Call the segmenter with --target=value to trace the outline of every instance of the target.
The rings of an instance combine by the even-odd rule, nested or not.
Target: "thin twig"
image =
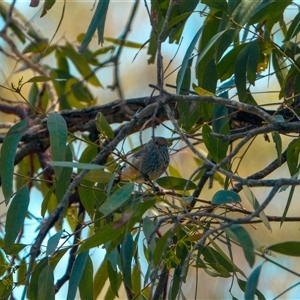
[[[164,76],[163,61],[162,50],[161,48],[163,40],[164,40],[163,37],[165,34],[167,27],[171,14],[172,9],[175,3],[175,0],[170,0],[166,14],[166,15],[164,19],[163,25],[160,32],[157,36],[156,38],[157,46],[157,86],[159,87],[160,95],[163,95],[164,91],[163,92],[164,80]]]

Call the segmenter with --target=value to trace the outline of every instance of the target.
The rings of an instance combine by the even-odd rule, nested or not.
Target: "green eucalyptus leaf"
[[[243,250],[246,259],[250,267],[253,267],[255,261],[255,257],[254,246],[251,238],[247,231],[241,226],[237,224],[234,224],[229,227],[224,229],[224,230],[228,236],[240,244]]]
[[[61,46],[61,48],[60,48],[67,58],[69,58],[72,62],[78,71],[86,80],[88,82],[93,85],[97,87],[101,87],[102,86],[97,77],[91,68],[88,62],[83,55],[82,55],[76,51],[75,50],[72,45],[68,43],[66,46]],[[104,2],[106,1],[100,1],[102,2],[100,3]]]
[[[257,41],[255,41],[250,43],[244,48],[240,51],[237,57],[235,64],[235,82],[238,92],[239,100],[242,102],[247,102],[247,82],[249,82],[254,86],[256,78],[257,67],[259,60],[260,52],[259,54],[259,49]]]
[[[300,12],[298,12],[298,14],[293,18],[291,23],[285,36],[284,42],[289,41],[299,33],[300,29]]]
[[[254,295],[255,296],[257,289],[258,282],[262,266],[263,265],[261,265],[254,269],[254,270],[250,275],[247,282],[245,290],[245,298],[246,300],[255,299]]]
[[[244,43],[239,45],[238,45],[231,50],[222,57],[217,66],[217,70],[219,79],[223,81],[230,78],[234,74],[235,64],[236,61],[239,54],[248,44],[249,43]]]
[[[219,205],[229,203],[237,203],[241,202],[241,198],[240,198],[239,194],[236,193],[232,191],[226,190],[218,190],[214,195],[212,199],[212,204],[217,205]]]
[[[81,299],[91,300],[94,299],[94,295],[93,278],[93,263],[90,257],[91,256],[88,256],[86,262],[85,267],[82,274],[79,284],[79,288],[80,298]]]
[[[52,270],[54,270],[56,266],[61,259],[68,250],[67,246],[65,249],[62,249],[58,251],[55,255],[50,258],[45,257],[40,260],[36,265],[32,274],[29,286],[27,296],[28,294],[28,299],[37,300],[44,299],[42,298],[38,298],[38,295],[40,287],[40,281],[39,283],[41,272],[44,270],[45,266],[49,264],[51,266]],[[47,296],[46,299],[48,299]],[[42,290],[41,293],[43,292]]]
[[[228,12],[229,10],[228,4],[226,0],[217,0],[213,1],[209,0],[202,0],[201,2],[204,4],[208,5],[210,7],[218,9],[225,12]]]
[[[85,268],[87,260],[89,256],[89,251],[84,251],[86,252],[79,253],[76,258],[71,272],[69,282],[69,286],[66,299],[69,300],[74,300],[76,296],[77,289],[81,280],[81,278]]]
[[[111,262],[109,261],[107,261],[107,271],[110,284],[110,288],[111,288],[113,292],[116,297],[119,297],[118,291],[119,287],[119,281],[118,274],[119,272],[113,268]]]
[[[116,210],[120,207],[128,200],[132,193],[134,189],[134,183],[129,183],[124,185],[108,197],[108,199],[100,206],[98,210],[101,212],[106,215],[111,213]]]
[[[47,14],[47,11],[51,9],[54,4],[55,4],[56,0],[48,0],[44,2],[43,10],[40,17],[42,18],[43,16]]]
[[[53,270],[50,264],[47,264],[43,269],[40,274],[38,281],[38,299],[47,299],[51,300],[52,299],[54,300],[55,298],[54,278]]]
[[[197,185],[191,181],[187,180],[183,178],[178,177],[166,176],[167,177],[162,177],[156,180],[156,183],[162,187],[167,189],[182,190],[193,190],[197,189]]]
[[[300,255],[300,242],[296,241],[288,241],[286,242],[278,243],[267,247],[266,249],[272,251],[282,254],[290,256],[299,257]]]
[[[131,289],[132,287],[131,270],[133,251],[133,238],[131,233],[129,233],[124,237],[120,252],[120,257],[122,268],[123,279],[125,284]]]
[[[272,138],[275,145],[275,150],[276,148],[278,163],[280,167],[281,164],[282,147],[282,142],[280,134],[277,132],[272,132],[271,135],[272,133]]]
[[[55,191],[56,197],[58,202],[60,202],[69,186],[72,179],[72,169],[70,168],[64,167],[60,170],[59,177],[55,177]],[[67,161],[71,161],[72,159],[72,154],[71,150],[70,145],[66,145],[65,148],[65,158]]]
[[[212,135],[213,131],[207,124],[204,124],[202,128],[202,134],[204,143],[209,153],[215,162],[217,163],[221,161],[225,158],[227,151],[229,143],[221,140],[217,138]],[[221,133],[222,133],[226,134],[228,126],[227,122],[223,127],[221,131]]]
[[[114,132],[110,126],[108,122],[103,114],[104,113],[98,112],[96,118],[96,126],[97,130],[106,136],[110,139],[113,139],[114,137]]]
[[[49,164],[53,166],[56,166],[70,168],[84,169],[93,170],[103,170],[104,168],[103,166],[95,164],[85,163],[81,163],[66,161],[50,161]]]
[[[65,230],[61,230],[49,238],[48,243],[47,241],[46,256],[52,256],[55,252],[61,237],[64,231]]]
[[[33,77],[23,84],[27,83],[38,82],[45,82],[53,80],[51,77],[45,76],[37,76]]]
[[[8,204],[13,191],[13,180],[14,164],[16,152],[19,142],[23,134],[27,128],[27,120],[23,120],[15,125],[9,129],[5,137],[1,148],[0,163],[0,172],[2,184],[2,189],[6,204]]]
[[[5,233],[4,242],[6,251],[10,252],[19,233],[21,229],[24,224],[25,216],[26,216],[30,200],[29,193],[27,186],[23,186],[16,194],[13,199],[9,207],[6,220],[5,227],[6,235]]]
[[[247,199],[255,210],[260,206],[260,204],[253,193],[252,192],[249,188],[249,187],[244,185],[243,188],[244,193],[247,198]],[[264,224],[268,230],[272,231],[272,229],[267,217],[264,212],[265,211],[261,211],[259,214],[259,216],[261,220]]]
[[[246,290],[247,282],[243,280],[239,279],[237,281],[240,288],[245,294]],[[266,300],[266,299],[262,293],[257,289],[256,288],[255,295],[256,295],[258,300]],[[256,274],[255,275],[256,277]],[[255,280],[255,277],[254,278]]]
[[[181,67],[178,73],[177,82],[177,86],[176,91],[179,95],[181,90],[181,89],[184,78],[189,61],[190,61],[191,55],[194,50],[196,44],[200,36],[202,30],[202,26],[197,32],[191,42],[186,52],[182,62]]]
[[[292,176],[299,171],[299,163],[300,145],[300,140],[299,138],[294,140],[288,145],[287,152],[287,163],[289,170],[291,176]]]
[[[67,137],[68,135],[66,122],[65,120],[60,114],[56,113],[50,113],[48,117],[47,123],[48,131],[49,129],[50,142],[52,153],[52,157],[54,161],[65,161],[66,157],[66,151]],[[63,168],[59,167],[54,167],[56,177],[59,179],[60,174]]]
[[[105,22],[109,4],[110,0],[104,0],[98,2],[96,9],[89,26],[85,35],[84,39],[83,39],[79,49],[79,53],[82,53],[86,48],[90,42],[93,37],[96,30],[97,28],[98,34],[98,43],[104,44],[103,43],[103,39]]]
[[[171,232],[169,229],[158,241],[155,250],[153,254],[153,263],[156,268],[162,260],[163,260],[166,255],[166,252],[168,249],[169,244],[168,244],[170,240],[168,239],[172,238],[171,236]]]
[[[102,261],[99,267],[95,273],[94,277],[93,286],[94,299],[98,299],[98,297],[100,293],[103,289],[108,277],[107,266],[107,260],[102,260]]]

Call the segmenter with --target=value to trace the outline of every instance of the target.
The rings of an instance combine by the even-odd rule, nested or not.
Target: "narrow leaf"
[[[283,214],[282,213],[281,223],[280,221],[280,226],[282,226],[283,225],[289,209],[291,203],[293,199],[293,197],[295,190],[295,186],[291,186],[290,193],[289,191],[288,199],[287,199]],[[291,176],[294,177],[296,179],[298,176],[298,172],[294,174],[296,175],[295,176]]]
[[[115,299],[115,297],[114,292],[113,292],[111,287],[109,286],[105,295],[105,296],[103,300],[108,300]],[[121,289],[120,288],[122,281],[122,277],[121,273],[118,273],[117,276],[117,280],[118,284],[117,289]]]
[[[209,153],[212,157],[214,159],[218,158],[217,157],[217,153],[215,147],[214,141],[211,135],[210,134],[212,133],[212,129],[206,124],[205,123],[202,129],[202,135],[204,143]]]
[[[259,203],[255,196],[249,188],[249,187],[244,185],[243,188],[244,193],[250,203],[255,210],[261,205]],[[272,231],[272,229],[267,217],[264,212],[265,211],[263,211],[259,213],[259,216],[261,220],[264,224],[268,230]]]
[[[231,254],[229,258],[225,253],[218,245],[214,240],[215,239],[208,238],[213,247],[216,249],[216,252],[219,258],[218,261],[228,272],[232,272],[234,270],[235,272],[239,272],[242,276],[246,277],[246,276],[242,270],[236,265],[235,265],[231,256]],[[228,264],[232,266],[228,268]],[[214,255],[216,254],[212,253],[210,254],[216,256]],[[212,247],[211,249],[213,249]],[[229,246],[230,248],[230,245]]]
[[[118,281],[118,271],[113,268],[111,262],[109,261],[107,261],[107,271],[109,279],[110,284],[110,288],[111,288],[115,296],[119,297],[118,290],[119,285]]]
[[[97,130],[109,138],[109,139],[113,139],[114,137],[114,133],[108,122],[103,114],[104,113],[98,112],[96,118],[96,126]]]
[[[17,272],[17,281],[19,284],[20,285],[25,285],[24,277],[25,279],[26,277],[28,263],[26,259],[21,259],[19,263],[18,264],[19,266]],[[0,259],[1,266],[2,265],[3,267],[3,265]],[[1,271],[0,274],[2,277]]]
[[[224,142],[217,138],[216,138],[210,134],[214,132],[212,130],[206,123],[202,128],[202,134],[204,143],[209,153],[213,159],[216,163],[220,162],[226,155],[228,147],[228,143]],[[226,132],[226,126],[223,127]]]
[[[97,87],[101,87],[102,86],[94,72],[91,68],[88,61],[86,60],[84,56],[78,53],[71,44],[68,43],[66,46],[62,46],[61,49],[64,53],[66,57],[70,59],[78,71],[86,81],[93,85]],[[103,1],[99,2],[100,3]]]
[[[13,191],[13,181],[14,163],[16,151],[20,140],[23,134],[27,128],[27,120],[23,120],[10,128],[5,137],[1,148],[0,165],[0,171],[2,183],[2,189],[6,204],[8,204]]]
[[[44,299],[42,298],[38,298],[38,291],[40,287],[39,282],[40,275],[44,268],[46,264],[50,263],[50,267],[51,265],[53,271],[60,260],[64,255],[67,252],[68,248],[64,248],[66,249],[59,250],[54,256],[49,259],[45,257],[37,263],[32,274],[29,286],[27,296],[28,294],[28,299],[35,300]]]
[[[86,240],[80,247],[78,251],[78,253],[80,253],[95,247],[99,246],[115,239],[121,236],[122,236],[124,229],[125,228],[121,227],[115,229],[114,227],[114,223],[109,223],[109,224],[103,227],[93,235]]]
[[[292,176],[299,171],[299,165],[298,167],[300,148],[300,140],[299,138],[294,140],[288,145],[287,152],[287,162],[290,174]]]
[[[103,39],[117,45],[121,45],[127,47],[141,49],[143,48],[143,44],[138,43],[130,41],[124,41],[123,39],[117,38],[106,37]]]
[[[115,192],[99,207],[99,211],[106,215],[111,213],[120,207],[128,200],[132,193],[134,189],[134,182],[133,184],[132,182],[125,185],[120,188]]]
[[[237,281],[239,286],[242,291],[246,292],[246,288],[247,282],[243,280],[239,279]],[[266,299],[262,293],[257,289],[256,288],[255,295],[256,295],[258,300],[266,300]]]
[[[64,97],[70,106],[79,109],[91,107],[91,106],[96,105],[96,101],[95,99],[89,90],[87,85],[83,85],[81,80],[77,79],[77,78],[72,77],[68,79],[67,78],[64,89],[65,93]],[[89,78],[91,77],[87,75],[88,79]]]
[[[77,255],[76,259],[71,272],[69,282],[69,286],[67,295],[66,300],[71,300],[75,299],[77,288],[81,279],[87,260],[89,256],[89,251],[85,251]]]
[[[106,254],[106,258],[111,264],[111,268],[112,266],[113,270],[117,271],[118,269],[119,252],[119,250],[115,249],[114,249],[110,251],[107,250]],[[109,242],[105,244],[105,249],[109,249],[110,246],[110,242]]]
[[[219,105],[214,105],[213,114],[212,128],[214,132],[218,133],[229,134],[230,132],[228,117],[228,110],[225,106]],[[222,143],[226,144],[225,140],[224,142],[223,140]]]
[[[250,25],[257,23],[262,22],[269,20],[276,19],[275,17],[277,17],[282,14],[287,6],[292,3],[292,0],[288,0],[272,1],[268,0],[270,1],[254,1],[252,2],[257,2],[259,5],[255,10],[251,16],[250,20],[248,20]],[[248,1],[251,2],[253,1]]]
[[[40,17],[42,18],[43,16],[47,14],[47,11],[51,9],[54,4],[55,4],[56,0],[48,0],[44,2],[43,10]]]
[[[93,170],[103,170],[104,168],[103,166],[95,164],[85,163],[80,163],[65,161],[50,161],[49,164],[53,166],[65,167],[70,168],[84,169]]]
[[[234,73],[234,71],[235,63],[240,52],[240,51],[248,45],[247,43],[243,43],[243,44],[238,45],[231,50],[226,53],[219,62],[217,66],[217,69],[218,75],[221,81],[223,81],[231,77]]]
[[[64,231],[65,230],[61,230],[49,238],[48,243],[47,241],[46,256],[52,256],[56,250],[56,248]]]
[[[53,80],[53,78],[52,77],[44,76],[36,76],[34,77],[33,77],[23,84],[27,83],[36,82],[44,82]]]
[[[20,244],[15,243],[15,245],[14,243],[10,249],[6,249],[4,248],[6,254],[11,255],[16,255],[21,251],[28,245],[24,244]]]
[[[107,260],[103,260],[94,277],[93,287],[94,299],[98,299],[98,297],[100,293],[103,289],[106,281],[108,277],[107,266]]]
[[[287,241],[289,242],[285,242],[272,245],[266,248],[269,250],[282,254],[290,256],[299,257],[300,255],[300,242],[296,241]]]
[[[131,269],[133,250],[133,239],[131,233],[128,233],[125,237],[123,241],[120,254],[121,262],[122,267],[123,279],[126,285],[131,289],[132,287],[131,273]]]
[[[244,48],[240,52],[237,58],[235,65],[235,82],[238,92],[239,100],[242,102],[246,102],[247,96],[247,90],[246,85],[248,81],[253,85],[255,84],[256,76],[256,72],[259,59],[259,55],[260,55],[258,46],[256,41],[250,43]]]
[[[145,216],[145,217],[143,220],[143,231],[148,244],[148,249],[153,253],[156,247],[156,242],[154,238],[155,234],[156,227],[154,222],[147,216]],[[150,237],[152,237],[151,239],[150,241]]]
[[[45,215],[45,214],[48,208],[49,202],[52,200],[56,201],[56,197],[54,193],[55,187],[55,185],[52,185],[47,191],[42,203],[41,208],[41,215],[44,219]]]
[[[9,207],[8,211],[5,225],[5,229],[6,233],[4,239],[5,248],[8,252],[12,248],[17,237],[21,229],[24,224],[25,217],[27,213],[30,198],[29,197],[29,191],[27,186],[23,186],[16,194],[13,199]]]
[[[219,40],[224,37],[226,40],[227,38],[227,36],[234,35],[234,31],[231,29],[226,29],[222,31],[217,33],[218,34],[214,35],[203,49],[200,54],[198,58],[198,62],[202,60],[210,49],[215,46],[218,41],[218,45],[219,43],[220,45]],[[217,57],[216,56],[217,62],[221,56],[219,58],[218,56]],[[221,47],[217,47],[217,51],[219,48]]]
[[[38,281],[38,299],[47,299],[52,300],[50,299],[55,299],[54,278],[54,276],[52,268],[49,264],[47,264],[40,274]]]
[[[300,12],[298,12],[298,13],[293,19],[289,27],[285,37],[284,42],[287,41],[289,41],[299,33],[300,29]]]
[[[241,246],[243,250],[246,259],[250,267],[254,266],[255,258],[254,246],[250,236],[246,230],[241,226],[237,224],[235,224],[224,230],[229,237],[238,242]]]
[[[282,90],[284,90],[288,95],[288,93],[285,89],[285,82],[288,77],[288,70],[286,62],[286,58],[285,54],[284,54],[276,48],[275,47],[272,51],[272,59],[273,69],[277,71],[276,72],[275,74]]]
[[[221,11],[227,12],[229,11],[228,2],[227,4],[226,0],[217,0],[213,1],[209,0],[202,0],[201,2],[204,4],[209,5],[207,6],[214,8],[222,10]]]
[[[99,169],[98,170],[94,169],[95,170],[91,169],[83,178],[91,182],[96,183],[108,183],[111,179],[113,175],[113,174],[110,173],[106,171]]]
[[[259,63],[259,58],[260,54],[258,45],[257,41],[254,41],[249,44],[249,55],[247,59],[247,78],[249,82],[253,85],[255,85],[256,76],[258,61]]]
[[[52,151],[52,156],[53,160],[58,161],[65,161],[66,156],[66,152],[67,134],[68,136],[66,122],[62,116],[56,113],[50,113],[47,121],[47,125],[49,132],[51,149]],[[62,168],[60,167],[54,167],[56,177],[59,178]]]
[[[57,201],[60,202],[64,195],[71,181],[72,173],[72,169],[63,167],[60,172],[59,177],[55,177],[55,189]],[[69,161],[73,160],[72,159],[72,154],[71,147],[70,145],[66,145],[65,148],[65,159]]]
[[[90,42],[97,28],[98,32],[98,43],[103,43],[103,38],[104,28],[106,16],[108,10],[109,0],[104,0],[98,2],[96,9],[84,38],[79,49],[79,52],[82,53],[86,48]]]
[[[192,190],[197,189],[197,185],[191,181],[183,178],[177,177],[167,176],[169,177],[162,177],[156,180],[156,183],[162,187],[167,189],[182,190]]]
[[[254,295],[255,296],[257,289],[258,282],[262,266],[263,265],[260,265],[252,272],[248,279],[245,290],[245,300],[253,300],[255,299]]]
[[[168,231],[158,240],[156,248],[153,255],[153,263],[155,267],[157,267],[160,261],[163,260],[166,255],[166,253],[168,249],[168,243],[170,236],[170,231]]]
[[[191,42],[187,50],[183,59],[181,67],[178,73],[177,82],[177,86],[176,93],[180,94],[182,84],[186,70],[187,67],[193,51],[194,51],[195,46],[200,36],[202,30],[202,26],[197,32]]]
[[[95,201],[94,192],[92,188],[92,183],[88,181],[82,180],[81,182],[84,187],[79,186],[78,189],[80,200],[85,209],[89,215],[92,220],[93,218],[95,205]]]
[[[169,293],[170,293],[170,300],[175,300],[177,299],[180,288],[180,284],[182,283],[181,274],[181,267],[176,267],[174,271],[173,278],[173,280],[172,280]],[[180,297],[180,299],[183,299],[183,297]]]
[[[279,166],[281,165],[281,161],[282,147],[282,142],[280,134],[277,132],[272,132],[272,137],[274,144],[275,142],[275,147],[277,154],[278,162]]]
[[[91,300],[95,299],[94,298],[93,279],[93,264],[91,259],[89,255],[87,258],[85,267],[83,271],[82,276],[80,281],[79,286],[80,299]]]
[[[142,290],[141,281],[141,269],[140,265],[135,264],[133,267],[132,276],[132,290],[135,295],[139,295]],[[150,298],[149,296],[148,300]]]

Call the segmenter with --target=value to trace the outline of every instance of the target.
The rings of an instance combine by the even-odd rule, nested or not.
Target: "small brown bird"
[[[120,180],[132,180],[141,183],[147,181],[151,181],[156,179],[165,172],[169,164],[170,160],[168,149],[168,143],[166,138],[160,137],[153,137],[147,144],[143,145],[140,150],[129,157],[128,160],[121,169]]]

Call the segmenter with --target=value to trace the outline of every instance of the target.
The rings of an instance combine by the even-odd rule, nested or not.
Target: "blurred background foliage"
[[[299,3],[286,0],[240,1],[174,1],[170,1],[132,2],[47,1],[42,3],[33,0],[29,2],[0,3],[1,27],[0,37],[1,73],[0,117],[1,121],[1,175],[3,192],[1,207],[0,295],[4,299],[11,297],[37,299],[65,298],[98,299],[128,298],[137,299],[230,299],[277,298],[296,299],[299,294],[299,222],[298,183],[286,182],[280,193],[276,193],[267,207],[247,222],[239,221],[258,209],[274,189],[245,182],[242,192],[225,170],[242,178],[264,171],[276,160],[278,165],[259,179],[293,179],[298,177],[299,131],[295,128],[299,119]],[[171,163],[167,175],[156,181],[165,191],[161,194],[130,183],[113,186],[114,172],[118,167],[118,158],[126,159],[124,154],[140,145],[138,130],[143,130],[143,142],[148,141],[154,132],[150,122],[147,130],[141,125],[108,156],[103,168],[92,170],[81,180],[78,189],[74,192],[63,221],[55,219],[46,230],[40,257],[34,251],[37,237],[64,197],[70,183],[97,155],[144,106],[146,102],[129,100],[165,93],[162,88],[173,94],[187,96],[186,101],[178,101],[174,107],[181,131],[211,163],[221,163],[237,146],[239,151],[210,178],[209,169],[180,138],[171,120],[155,127],[155,135],[163,135],[170,140]],[[220,98],[235,100],[250,106],[263,108],[256,119],[252,115],[236,116],[237,111],[243,111],[243,106],[224,106]],[[287,125],[287,131],[274,130],[260,135],[259,129],[267,123],[263,118],[264,112]],[[22,154],[34,139],[39,141],[37,153]],[[119,100],[130,108],[121,112],[121,116],[114,114],[117,104],[113,100]],[[191,101],[190,95],[207,97],[207,101]],[[252,129],[254,135],[243,145],[239,144]],[[232,140],[220,140],[215,134],[233,136]],[[105,104],[111,109],[107,115],[103,113]],[[211,103],[208,98],[220,96]],[[213,189],[209,185],[209,180],[213,180]],[[98,110],[88,110],[99,106]]]

